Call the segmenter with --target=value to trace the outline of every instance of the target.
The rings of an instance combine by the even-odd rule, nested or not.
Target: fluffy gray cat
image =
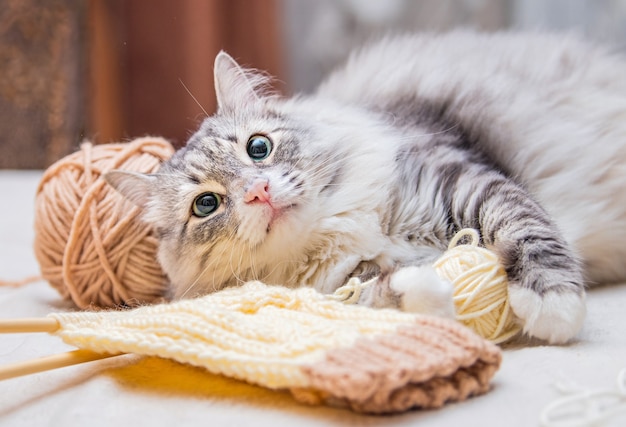
[[[508,274],[510,303],[527,334],[554,343],[566,342],[580,330],[585,314],[585,284],[626,280],[626,63],[622,58],[569,37],[528,34],[455,33],[388,38],[354,53],[344,67],[331,74],[315,93],[286,99],[265,92],[265,76],[242,68],[224,52],[216,57],[214,74],[219,109],[155,175],[111,172],[106,179],[127,197],[145,208],[145,220],[154,227],[160,241],[159,260],[171,280],[174,297],[185,297],[211,292],[252,279],[290,286],[309,285],[325,293],[333,292],[352,276],[379,278],[360,298],[361,304],[445,315],[453,314],[451,285],[437,277],[431,266],[457,231],[468,226],[480,230],[481,243],[498,254]]]

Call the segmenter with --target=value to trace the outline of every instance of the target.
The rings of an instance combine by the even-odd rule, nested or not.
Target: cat
[[[510,304],[527,335],[552,343],[564,343],[575,337],[585,321],[585,285],[626,280],[626,61],[605,49],[571,36],[529,33],[455,31],[443,34],[390,36],[356,51],[311,94],[284,98],[267,90],[267,76],[241,67],[224,51],[216,56],[214,74],[218,109],[155,175],[113,171],[105,176],[109,183],[145,210],[144,220],[153,226],[160,243],[159,260],[171,280],[173,296],[180,298],[207,293],[255,279],[288,286],[308,285],[330,294],[353,276],[377,280],[360,297],[359,304],[449,316],[453,313],[451,285],[437,276],[431,266],[458,230],[469,227],[479,230],[482,244],[497,253],[508,275]]]

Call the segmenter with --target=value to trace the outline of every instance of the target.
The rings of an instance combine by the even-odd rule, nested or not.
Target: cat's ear
[[[118,170],[113,170],[104,174],[104,178],[107,182],[110,185],[126,198],[138,206],[143,208],[147,203],[157,178],[152,175]]]
[[[216,57],[214,67],[214,80],[217,102],[219,110],[226,109],[232,109],[243,108],[252,103],[260,101],[260,97],[256,90],[266,82],[266,77],[260,75],[244,69],[229,55],[222,50]]]

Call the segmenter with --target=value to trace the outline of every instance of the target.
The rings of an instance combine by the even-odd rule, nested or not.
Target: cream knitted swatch
[[[500,349],[453,320],[343,304],[323,296],[310,288],[290,289],[251,282],[240,287],[227,289],[201,298],[138,308],[130,311],[84,312],[51,314],[62,325],[56,334],[66,342],[80,348],[103,353],[132,353],[163,357],[205,368],[210,371],[273,389],[289,389],[297,400],[309,403],[347,406],[356,411],[375,413],[392,413],[414,408],[432,408],[488,391],[490,381],[501,361]]]

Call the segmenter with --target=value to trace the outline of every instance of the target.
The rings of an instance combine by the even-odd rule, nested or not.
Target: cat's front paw
[[[452,318],[455,316],[455,311],[453,299],[453,287],[450,282],[439,277],[433,267],[429,266],[411,266],[400,269],[392,274],[390,278],[390,286],[392,290],[400,296],[400,307],[403,311],[408,312],[426,314]]]
[[[533,290],[519,286],[509,286],[509,300],[513,311],[522,321],[524,331],[527,335],[541,339],[553,344],[560,344],[565,343],[574,337],[582,327],[586,312],[584,291],[578,292],[568,290],[550,289],[541,294]]]

